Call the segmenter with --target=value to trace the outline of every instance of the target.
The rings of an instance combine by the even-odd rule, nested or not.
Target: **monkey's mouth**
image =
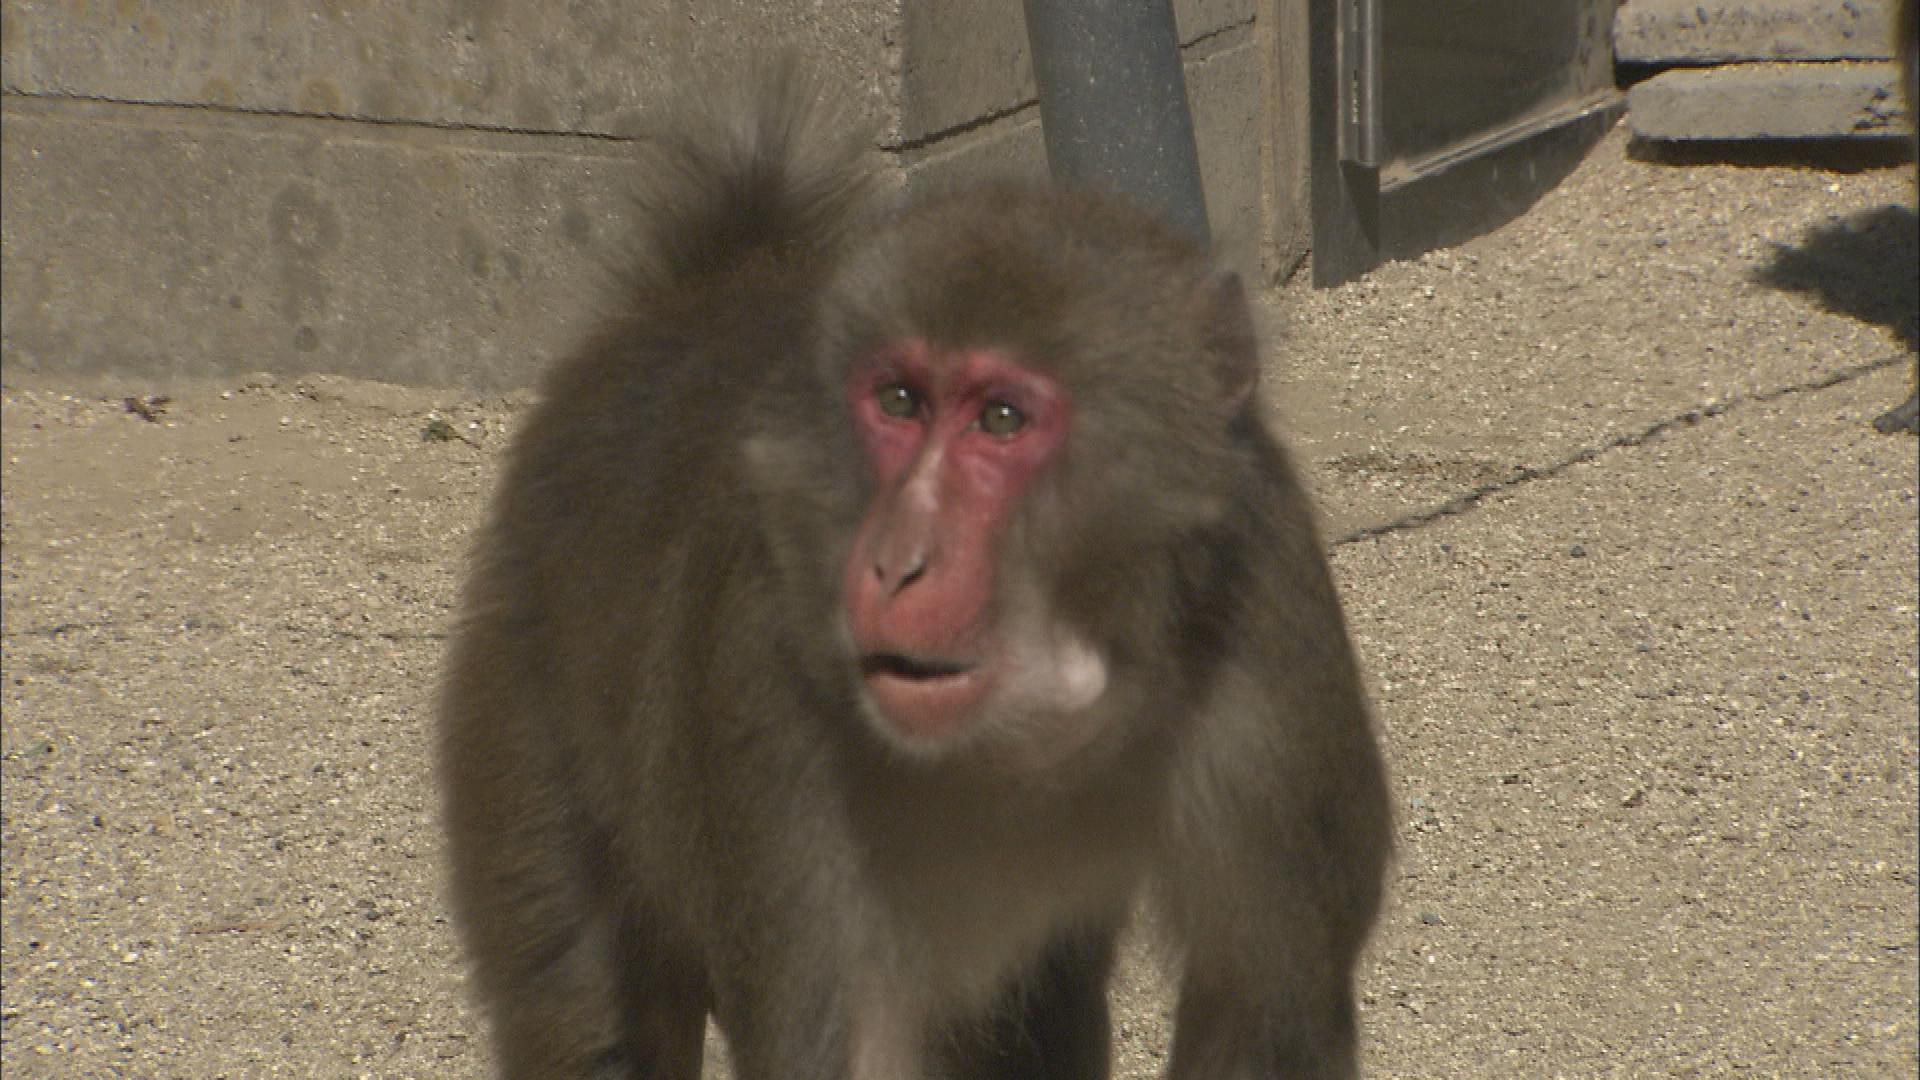
[[[929,750],[965,733],[988,688],[987,672],[979,664],[891,652],[874,652],[861,656],[860,670],[869,700],[891,737],[906,746]]]
[[[861,659],[861,672],[866,678],[887,677],[919,681],[963,676],[974,670],[976,665],[947,660],[915,657],[897,653],[870,653]]]

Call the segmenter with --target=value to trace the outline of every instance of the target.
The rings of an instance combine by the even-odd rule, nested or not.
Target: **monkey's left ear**
[[[1252,312],[1241,280],[1235,272],[1221,270],[1210,273],[1200,284],[1197,295],[1200,321],[1210,365],[1215,378],[1223,414],[1236,415],[1253,396],[1260,372],[1258,337]]]

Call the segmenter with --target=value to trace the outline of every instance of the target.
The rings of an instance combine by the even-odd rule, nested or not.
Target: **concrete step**
[[[1912,117],[1899,101],[1897,64],[1889,62],[1834,62],[1830,63],[1754,63],[1668,71],[1633,86],[1629,92],[1629,121],[1636,136],[1663,140],[1723,140],[1905,136],[1912,131]]]
[[[1625,63],[1673,65],[1782,60],[1887,60],[1893,58],[1895,0],[1626,0],[1617,11],[1613,32],[1616,60]]]

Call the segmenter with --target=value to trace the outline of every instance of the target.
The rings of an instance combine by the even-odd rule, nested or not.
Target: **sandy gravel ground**
[[[1874,434],[1868,420],[1907,393],[1916,315],[1916,222],[1907,170],[1637,161],[1618,133],[1539,207],[1498,233],[1333,291],[1284,290],[1269,388],[1320,491],[1355,634],[1369,666],[1401,818],[1391,904],[1361,975],[1372,1077],[1914,1076],[1918,1061],[1916,439]],[[0,1067],[8,1077],[481,1077],[487,1064],[439,888],[426,711],[462,553],[523,403],[317,377],[179,384],[34,379],[8,372],[4,392],[4,924]],[[1153,1076],[1167,1035],[1160,980],[1141,961],[1117,990],[1122,1076]]]

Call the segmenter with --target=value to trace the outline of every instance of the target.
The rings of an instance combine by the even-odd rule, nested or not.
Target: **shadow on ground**
[[[1882,170],[1912,160],[1912,151],[1903,139],[1791,139],[1664,141],[1635,138],[1626,147],[1629,160],[1650,165],[1681,167],[1726,166],[1757,169],[1798,168],[1816,169],[1846,175]]]
[[[1920,291],[1916,291],[1914,269],[1920,256],[1920,221],[1913,210],[1889,204],[1808,229],[1805,239],[1795,245],[1777,245],[1772,259],[1757,271],[1755,280],[1785,291],[1809,294],[1827,310],[1891,329],[1911,356],[1915,383],[1920,383]],[[1920,434],[1920,386],[1915,386],[1905,401],[1874,419],[1873,426],[1884,434]]]
[[[1920,293],[1916,293],[1914,269],[1920,257],[1920,218],[1907,207],[1887,205],[1814,227],[1795,245],[1777,245],[1772,259],[1755,273],[1756,281],[1782,290],[1813,295],[1827,310],[1891,329],[1909,350],[1920,347]]]

